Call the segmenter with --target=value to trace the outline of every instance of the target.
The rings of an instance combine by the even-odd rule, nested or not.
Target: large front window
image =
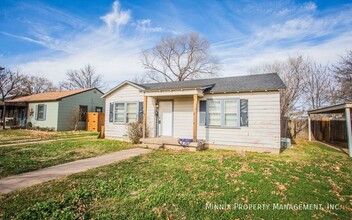
[[[239,105],[239,99],[216,99],[212,100],[208,100],[208,110],[207,108],[208,116],[208,126],[223,127],[239,127],[239,119],[240,115],[239,110],[240,112]]]
[[[125,123],[133,122],[133,121],[137,120],[138,110],[138,103],[132,102],[134,103],[128,103],[122,102],[120,103],[115,103],[114,115],[114,122]]]

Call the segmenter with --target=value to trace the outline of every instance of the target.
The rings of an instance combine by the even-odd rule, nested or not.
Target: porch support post
[[[143,139],[145,139],[147,135],[147,103],[148,97],[146,96],[144,96],[143,109]]]
[[[349,149],[349,156],[352,157],[352,142],[351,125],[351,118],[350,109],[351,108],[347,107],[346,106],[345,111],[346,124],[347,130],[348,147]]]
[[[308,114],[308,138],[310,142],[311,140],[311,121],[310,114]]]
[[[193,142],[196,142],[197,140],[197,124],[198,126],[197,118],[198,102],[198,95],[194,94],[196,95],[193,95]]]

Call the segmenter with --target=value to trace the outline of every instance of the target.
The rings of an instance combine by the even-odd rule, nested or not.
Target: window
[[[125,103],[115,103],[115,120],[113,121],[118,122],[125,122]]]
[[[237,110],[238,112],[237,105],[237,101],[235,100],[224,100],[224,125],[227,127],[233,127],[237,126]]]
[[[96,107],[95,110],[97,112],[103,112],[103,108],[101,107]]]
[[[207,101],[205,100],[200,100],[199,103],[199,125],[201,126],[205,126],[206,124],[206,105]]]
[[[211,126],[220,126],[221,124],[221,100],[209,100],[208,105],[209,124]]]
[[[88,106],[86,106],[80,105],[79,108],[80,117],[80,121],[86,121],[86,118],[88,110]]]
[[[216,100],[208,100],[207,103],[207,108],[208,118],[207,117],[208,124],[206,124],[210,126],[223,127],[239,127],[239,99],[222,99]]]
[[[132,122],[137,120],[137,103],[127,103],[127,112],[126,117],[127,123]]]
[[[119,103],[114,103],[115,107],[114,112],[114,122],[125,123],[127,123],[132,122],[137,120],[139,108],[139,103],[137,102],[130,103],[128,102],[123,102]]]
[[[46,106],[44,104],[41,104],[37,105],[37,120],[45,120],[45,116],[46,112],[45,113],[46,109]]]

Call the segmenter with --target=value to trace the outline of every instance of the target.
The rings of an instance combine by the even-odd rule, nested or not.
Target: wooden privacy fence
[[[104,127],[105,117],[105,113],[99,112],[88,112],[87,115],[87,121],[86,119],[87,127],[86,125],[87,131],[97,132],[100,132],[102,127],[103,125]]]
[[[347,142],[347,138],[346,121],[344,120],[334,120],[324,119],[322,120],[312,120],[312,136],[313,136],[315,140],[329,142],[337,141],[340,142]]]
[[[347,142],[346,121],[342,119],[343,120],[335,119],[323,118],[318,120],[312,120],[311,123],[312,138],[319,141],[330,142]],[[301,139],[308,140],[308,132],[307,119],[291,119],[288,122],[287,130],[288,128],[289,137],[293,139]]]

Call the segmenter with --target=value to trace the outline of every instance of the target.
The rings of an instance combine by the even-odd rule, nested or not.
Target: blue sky
[[[120,1],[96,0],[26,1],[0,0],[0,65],[17,69],[30,74],[47,76],[55,82],[63,80],[67,70],[83,67],[87,63],[92,64],[100,74],[104,74],[104,78],[110,86],[143,73],[140,57],[140,50],[152,47],[161,36],[174,35],[190,32],[198,32],[210,41],[212,53],[218,57],[222,67],[220,74],[225,76],[247,74],[250,69],[266,63],[284,59],[291,55],[303,54],[321,63],[333,63],[348,50],[352,48],[352,2],[344,1],[218,1],[213,0],[203,1],[177,0],[179,1],[157,0]]]

